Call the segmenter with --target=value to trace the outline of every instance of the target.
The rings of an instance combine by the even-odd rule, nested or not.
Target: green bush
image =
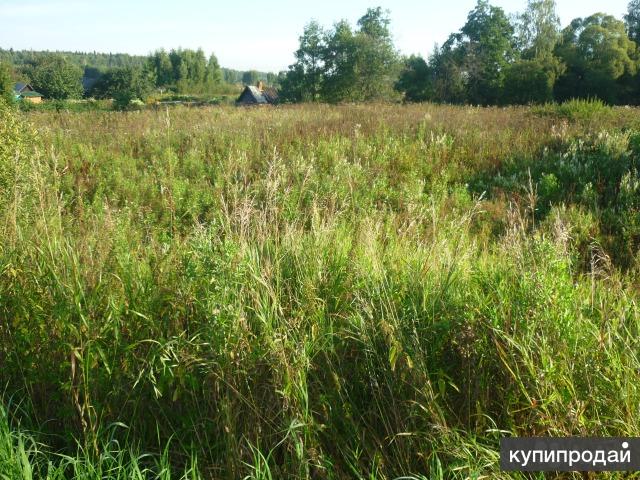
[[[560,104],[549,104],[534,108],[533,112],[542,116],[551,116],[572,121],[582,121],[601,120],[612,117],[614,111],[613,108],[607,105],[601,99],[573,99]]]

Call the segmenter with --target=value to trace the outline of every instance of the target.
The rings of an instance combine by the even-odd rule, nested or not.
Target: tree
[[[347,21],[338,21],[330,31],[324,31],[318,23],[313,21],[306,26],[300,40],[299,49],[295,52],[296,62],[290,66],[281,83],[283,98],[289,101],[323,101],[334,102],[372,100],[396,97],[394,87],[399,71],[400,63],[390,35],[388,14],[378,7],[367,11],[358,21],[358,29],[354,32]]]
[[[8,102],[12,102],[14,98],[14,83],[12,70],[10,66],[4,62],[0,62],[0,97]]]
[[[302,36],[299,39],[299,47],[295,54],[296,61],[294,69],[300,77],[300,81],[298,84],[300,98],[306,101],[316,101],[320,100],[324,67],[324,56],[326,48],[324,34],[322,27],[316,21],[312,21],[305,26]]]
[[[555,0],[529,0],[526,11],[518,16],[518,22],[516,26],[517,36],[522,58],[509,65],[505,71],[504,102],[521,104],[549,102],[553,100],[553,90],[558,77],[564,73],[566,67],[562,61],[554,54],[554,50],[560,39],[560,20],[556,12],[556,5]]]
[[[162,50],[158,50],[149,57],[148,66],[155,72],[156,80],[156,87],[167,87],[175,84],[176,80],[174,74],[173,66],[170,58],[166,51]]]
[[[460,67],[465,82],[466,98],[471,103],[484,105],[497,103],[500,98],[506,68],[515,55],[515,45],[514,30],[502,8],[492,6],[485,0],[479,0],[475,8],[469,14],[466,23],[458,33],[451,36],[444,45],[444,53]]]
[[[404,67],[395,86],[396,90],[402,92],[406,101],[415,102],[420,102],[433,98],[433,82],[432,69],[422,57],[413,55],[405,59]]]
[[[220,66],[217,57],[213,54],[211,54],[208,61],[207,66],[205,78],[206,78],[206,82],[209,88],[217,86],[222,83],[222,74]]]
[[[557,76],[553,65],[547,65],[542,57],[530,60],[522,59],[511,64],[507,68],[505,72],[505,78],[503,94],[503,103],[512,104],[521,104],[544,103],[553,101],[553,96],[554,86]]]
[[[556,88],[556,95],[558,99],[597,97],[609,103],[615,103],[620,99],[620,84],[617,82],[627,76],[635,75],[637,68],[637,45],[627,37],[624,23],[609,15],[598,13],[584,19],[578,18],[562,31],[562,39],[556,48],[556,54],[567,64],[567,71],[558,81]]]
[[[516,29],[519,46],[522,52],[523,58],[528,59],[541,58],[552,56],[554,49],[560,38],[560,19],[556,12],[556,4],[555,0],[529,0],[525,12],[518,16],[518,21]]]
[[[463,52],[452,48],[450,44],[446,44],[441,48],[436,47],[429,60],[429,65],[432,71],[433,77],[433,97],[434,101],[458,104],[463,103],[467,101],[466,88],[466,83],[467,75],[463,68]]]
[[[322,100],[330,102],[353,101],[359,99],[357,88],[357,42],[351,27],[347,21],[340,21],[334,25],[332,31],[327,34],[325,58],[324,57],[325,68],[323,81]]]
[[[379,7],[368,9],[364,16],[359,19],[357,24],[359,29],[356,35],[356,65],[358,88],[363,100],[387,99],[394,97],[394,85],[399,73],[401,65],[391,37],[389,29],[390,21],[388,14]]]
[[[254,70],[249,70],[251,71],[245,71],[242,76],[242,80],[243,84],[248,85],[254,85],[258,82],[259,78],[259,74],[258,72]]]
[[[631,0],[628,6],[627,13],[624,17],[626,28],[629,38],[635,42],[640,46],[640,0]]]
[[[178,50],[171,50],[169,54],[169,58],[172,65],[172,76],[174,85],[180,92],[185,86],[189,72],[185,51],[180,49]]]
[[[302,102],[303,100],[305,80],[305,73],[302,66],[293,63],[286,72],[282,72],[280,79],[280,90],[279,94],[281,102],[290,103],[295,103]]]
[[[279,75],[271,72],[266,73],[266,80],[268,85],[274,86],[278,85],[279,81]]]
[[[80,67],[72,64],[64,57],[60,55],[47,55],[37,61],[31,73],[33,87],[47,98],[61,100],[73,98],[80,98],[83,94],[82,78],[83,73]]]
[[[93,87],[92,94],[97,98],[114,98],[114,106],[118,109],[125,109],[129,107],[134,100],[144,100],[148,95],[152,89],[154,84],[154,79],[148,72],[138,67],[123,67],[113,69],[104,74],[98,83]]]

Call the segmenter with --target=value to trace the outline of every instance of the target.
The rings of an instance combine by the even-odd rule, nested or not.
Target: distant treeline
[[[390,34],[388,14],[380,9],[369,9],[353,29],[347,21],[340,21],[327,30],[316,22],[308,23],[301,37],[295,63],[281,76],[282,98],[291,101],[313,101],[346,102],[396,99],[400,96],[407,101],[425,101],[487,105],[540,103],[578,98],[597,98],[612,104],[640,104],[640,56],[637,43],[640,39],[640,0],[632,0],[623,20],[601,13],[574,20],[562,30],[554,0],[529,0],[524,12],[512,17],[486,0],[479,0],[459,31],[451,34],[442,47],[436,46],[431,56],[426,59],[419,56],[401,57],[395,48]]]
[[[148,56],[117,54],[65,52],[58,53],[0,50],[0,78],[27,79],[48,98],[72,98],[82,95],[98,98],[112,98],[126,106],[134,99],[143,100],[152,94],[167,93],[208,95],[237,92],[236,84],[255,84],[259,79],[279,88],[281,101],[288,102],[426,101],[462,104],[493,105],[541,103],[579,98],[596,98],[611,104],[640,104],[640,0],[631,0],[623,20],[603,13],[575,19],[562,30],[554,0],[529,0],[523,12],[511,17],[487,0],[478,0],[477,6],[469,12],[466,23],[428,57],[400,55],[391,36],[389,15],[379,7],[368,9],[353,28],[345,19],[326,29],[314,20],[305,27],[295,54],[295,63],[278,75],[253,71],[244,72],[221,68],[214,54],[207,58],[202,50],[159,50]],[[6,73],[6,63],[15,71]]]
[[[220,67],[214,55],[207,58],[202,50],[177,49],[167,52],[160,50],[148,56],[113,53],[83,52],[55,52],[26,50],[0,49],[0,62],[13,66],[16,77],[29,81],[36,65],[50,61],[53,56],[63,57],[69,64],[80,68],[85,78],[98,78],[110,71],[121,69],[147,70],[151,73],[157,67],[157,86],[171,88],[178,93],[200,93],[221,84],[245,84],[254,83],[260,80],[271,83],[275,82],[277,75],[265,72],[236,70]]]

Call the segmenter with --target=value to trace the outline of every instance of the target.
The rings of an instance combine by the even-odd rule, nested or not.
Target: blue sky
[[[328,26],[343,17],[353,23],[370,7],[380,6],[391,11],[392,29],[397,48],[404,53],[429,54],[436,42],[441,43],[464,24],[468,12],[474,7],[476,0],[317,0],[308,2],[291,0],[234,1],[196,0],[178,2],[167,0],[114,0],[106,1],[52,0],[0,0],[0,48],[117,52],[145,54],[158,48],[203,48],[206,53],[214,52],[223,67],[275,71],[285,69],[293,60],[292,52],[296,49],[298,37],[306,23],[313,18]],[[564,26],[574,18],[602,11],[620,18],[625,11],[628,0],[557,0],[559,13]],[[527,0],[492,0],[493,4],[500,6],[510,13],[521,12]]]

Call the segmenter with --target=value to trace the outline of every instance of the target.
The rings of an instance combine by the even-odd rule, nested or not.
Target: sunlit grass
[[[35,139],[6,111],[0,123],[11,148],[0,150],[0,198],[0,374],[5,402],[0,429],[0,478],[258,478],[507,478],[498,468],[498,440],[505,435],[640,435],[638,276],[640,139],[633,109],[616,109],[599,121],[540,116],[527,109],[379,105],[375,106],[302,106],[274,109],[210,108],[136,112],[30,113]]]

